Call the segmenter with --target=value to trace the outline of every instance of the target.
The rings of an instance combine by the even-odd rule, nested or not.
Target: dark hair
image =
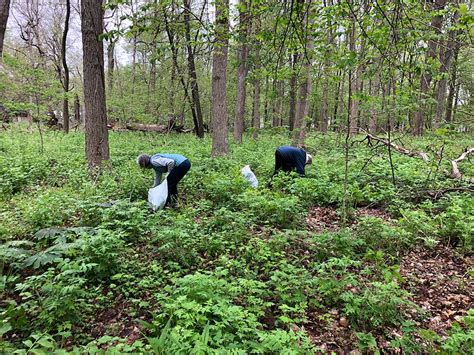
[[[149,156],[146,154],[141,154],[141,155],[137,157],[137,161],[138,165],[142,168],[147,168],[150,162],[150,156]]]

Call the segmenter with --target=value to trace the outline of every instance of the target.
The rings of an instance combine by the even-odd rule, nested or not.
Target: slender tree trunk
[[[419,109],[415,112],[413,122],[412,134],[415,136],[423,135],[426,118],[426,112],[429,111],[429,106],[424,102],[429,96],[430,85],[432,78],[432,74],[429,69],[425,69],[421,76],[419,101],[420,101]],[[436,57],[438,45],[438,39],[430,39],[428,42],[428,50],[425,63],[429,66],[429,62],[435,59]],[[441,29],[443,16],[442,14],[437,14],[432,19],[431,26],[437,36],[441,33]],[[434,10],[440,11],[445,7],[447,0],[435,0]]]
[[[157,107],[156,102],[156,82],[157,76],[156,65],[156,61],[152,60],[150,64],[150,84],[149,105],[149,109],[152,114],[156,114]]]
[[[459,46],[455,46],[453,64],[451,70],[450,80],[449,83],[449,92],[447,100],[446,115],[446,122],[449,122],[448,123],[452,121],[453,105],[456,88],[457,74],[457,66],[459,50]]]
[[[330,59],[330,55],[332,52],[332,48],[334,40],[333,32],[331,28],[332,23],[328,23],[327,36],[327,44],[330,49],[325,51],[324,72],[322,91],[321,107],[319,111],[319,128],[321,132],[326,133],[328,129],[329,115],[329,93],[330,71],[330,66],[331,64]],[[333,1],[329,0],[327,7],[328,6],[333,6]]]
[[[268,111],[269,103],[269,76],[266,76],[265,81],[264,100],[264,113],[263,118],[261,121],[260,129],[261,128],[265,128],[267,121],[268,123],[269,117]]]
[[[452,30],[449,34],[447,43],[444,52],[442,56],[440,72],[441,78],[438,83],[437,92],[437,106],[435,119],[434,126],[435,129],[440,127],[444,120],[444,116],[446,112],[446,106],[447,84],[448,80],[447,76],[452,64],[455,52],[456,52],[456,47],[458,47],[457,36],[457,30]],[[456,25],[459,19],[459,11],[456,11],[453,17],[453,24]]]
[[[336,86],[334,102],[333,116],[333,120],[334,122],[337,118],[339,105],[341,104],[341,99],[340,101],[341,95],[340,96],[342,89],[343,91],[344,85],[345,73],[340,70],[339,70],[336,77],[340,78],[342,72],[342,79],[339,79]],[[328,121],[328,129],[330,125]]]
[[[212,83],[212,129],[213,127],[212,152],[213,156],[228,154],[228,129],[227,106],[227,74],[228,40],[229,18],[229,0],[215,0],[216,21],[215,24],[215,40],[213,54]]]
[[[3,49],[4,40],[7,23],[9,15],[10,1],[11,0],[0,0],[0,62],[2,61]]]
[[[373,101],[369,110],[370,117],[369,118],[368,131],[374,134],[377,132],[378,110],[378,104],[376,104]],[[376,70],[375,77],[374,81],[370,87],[370,94],[372,98],[378,98],[379,93],[380,89],[380,73],[381,59],[379,59],[379,64]]]
[[[64,28],[61,43],[61,57],[63,69],[63,87],[64,91],[63,106],[63,128],[65,133],[69,133],[69,104],[68,100],[69,84],[69,69],[67,63],[66,53],[67,41],[67,36],[69,28],[70,10],[70,0],[66,0],[66,11]]]
[[[166,11],[163,8],[164,21],[165,25],[165,29],[171,49],[173,66],[178,76],[184,92],[185,99],[187,99],[190,105],[192,115],[195,128],[195,133],[197,134],[196,128],[199,124],[194,105],[194,100],[190,97],[187,86],[178,64],[178,49],[175,44],[174,38],[174,34],[170,28]]]
[[[76,92],[74,99],[74,118],[77,125],[81,124],[80,123],[81,118],[80,111],[80,101],[78,96]]]
[[[170,76],[171,88],[169,95],[170,103],[169,101],[170,108],[170,112],[171,116],[174,116],[175,114],[175,78],[176,72],[175,65],[173,64],[170,72]]]
[[[200,138],[204,138],[204,132],[203,119],[197,77],[194,58],[194,54],[191,42],[190,15],[190,0],[184,0],[184,9],[185,7],[184,15],[186,34],[186,44],[188,55],[188,72],[190,80],[191,90],[196,119],[195,122],[195,129],[196,135]]]
[[[294,53],[291,59],[292,67],[292,74],[290,80],[290,90],[289,97],[290,95],[289,110],[289,128],[291,132],[294,127],[295,118],[296,112],[296,106],[297,100],[296,102],[297,92],[297,83],[298,79],[297,74],[297,65],[299,57],[297,53]]]
[[[234,138],[237,143],[242,143],[242,139],[244,128],[245,111],[246,91],[246,80],[248,69],[248,53],[249,51],[247,41],[248,34],[250,29],[249,16],[249,0],[240,0],[239,5],[240,5],[239,12],[239,39],[238,58],[239,64],[237,72],[236,104],[234,128]]]
[[[282,81],[280,80],[276,80],[275,87],[275,95],[273,109],[273,118],[272,123],[273,127],[277,127],[282,125],[282,117],[281,119],[282,114],[283,94],[283,90]]]
[[[103,17],[104,13],[102,0],[81,0],[81,25],[83,52],[84,104],[85,102],[85,140],[86,156],[90,167],[96,167],[101,165],[103,161],[109,159],[108,131],[107,125],[105,90],[104,58],[103,41],[100,39],[103,32]]]
[[[355,74],[355,78],[353,75],[351,82],[349,84],[351,87],[352,96],[350,108],[350,134],[355,136],[358,132],[359,126],[359,119],[358,115],[359,111],[359,100],[355,98],[360,90],[362,81],[362,74],[364,70],[364,66],[361,62],[357,67]],[[349,40],[349,47],[350,51],[356,54],[356,19],[354,14],[352,17],[351,30]],[[362,54],[364,45],[363,40],[362,41],[360,51]]]
[[[459,82],[456,86],[455,90],[454,99],[453,109],[452,116],[452,122],[454,122],[456,116],[459,99],[459,94],[461,86]]]
[[[107,47],[107,80],[109,93],[111,93],[113,89],[114,83],[114,79],[115,57],[115,46],[116,42],[112,39],[109,43]]]
[[[311,95],[312,85],[312,66],[311,61],[313,46],[313,40],[308,30],[309,13],[311,4],[311,0],[299,0],[300,3],[304,5],[306,1],[308,5],[305,10],[302,23],[302,33],[304,33],[305,43],[306,48],[305,52],[306,54],[303,58],[303,75],[299,89],[297,108],[294,125],[292,141],[293,145],[300,147],[304,145],[305,133],[305,118],[308,117],[309,109],[309,99]]]
[[[252,117],[252,124],[254,131],[253,138],[256,138],[258,130],[259,130],[261,117],[260,116],[261,83],[260,74],[260,52],[259,45],[257,42],[255,53],[255,63],[253,71],[253,94]]]

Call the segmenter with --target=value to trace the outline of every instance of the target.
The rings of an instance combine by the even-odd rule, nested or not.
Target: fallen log
[[[425,152],[417,151],[411,151],[394,143],[382,138],[373,135],[369,133],[368,132],[366,137],[369,142],[369,144],[371,139],[375,141],[379,142],[391,147],[396,151],[402,154],[412,157],[418,157],[422,158],[424,162],[429,162],[429,158],[427,154]]]
[[[146,132],[155,132],[164,133],[168,132],[168,131],[167,127],[163,125],[151,124],[130,123],[125,125],[125,128],[128,130]]]
[[[116,126],[109,123],[108,128],[117,131],[130,131],[151,132],[164,133],[168,133],[172,131],[179,133],[189,133],[194,131],[186,128],[182,125],[177,125],[173,127],[166,127],[165,125],[133,123],[129,123],[124,126]]]
[[[472,148],[465,149],[465,150],[457,159],[451,160],[451,164],[452,168],[451,172],[450,177],[454,179],[461,179],[463,176],[459,169],[458,163],[459,163],[470,155],[474,153],[474,147],[470,147]]]

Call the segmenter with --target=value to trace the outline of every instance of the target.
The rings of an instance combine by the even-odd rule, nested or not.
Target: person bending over
[[[142,154],[137,158],[137,162],[140,167],[144,169],[153,169],[155,172],[155,179],[153,187],[160,185],[163,172],[168,174],[166,178],[168,185],[168,196],[166,204],[172,207],[178,207],[178,192],[177,185],[189,170],[191,166],[190,161],[184,156],[177,154],[166,154],[158,153],[150,157],[148,154]]]
[[[273,175],[277,174],[281,170],[285,172],[295,171],[301,176],[305,176],[305,166],[312,164],[312,156],[302,149],[290,146],[281,146],[276,149],[275,154],[275,170]]]

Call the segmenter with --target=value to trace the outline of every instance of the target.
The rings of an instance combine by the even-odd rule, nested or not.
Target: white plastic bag
[[[258,184],[258,181],[255,175],[250,168],[250,167],[248,164],[241,169],[241,172],[245,179],[250,183],[253,188],[257,188]]]
[[[163,209],[166,203],[167,198],[168,194],[168,186],[167,179],[165,179],[162,183],[155,187],[148,190],[148,201],[150,204],[153,210],[154,211],[158,210]]]

